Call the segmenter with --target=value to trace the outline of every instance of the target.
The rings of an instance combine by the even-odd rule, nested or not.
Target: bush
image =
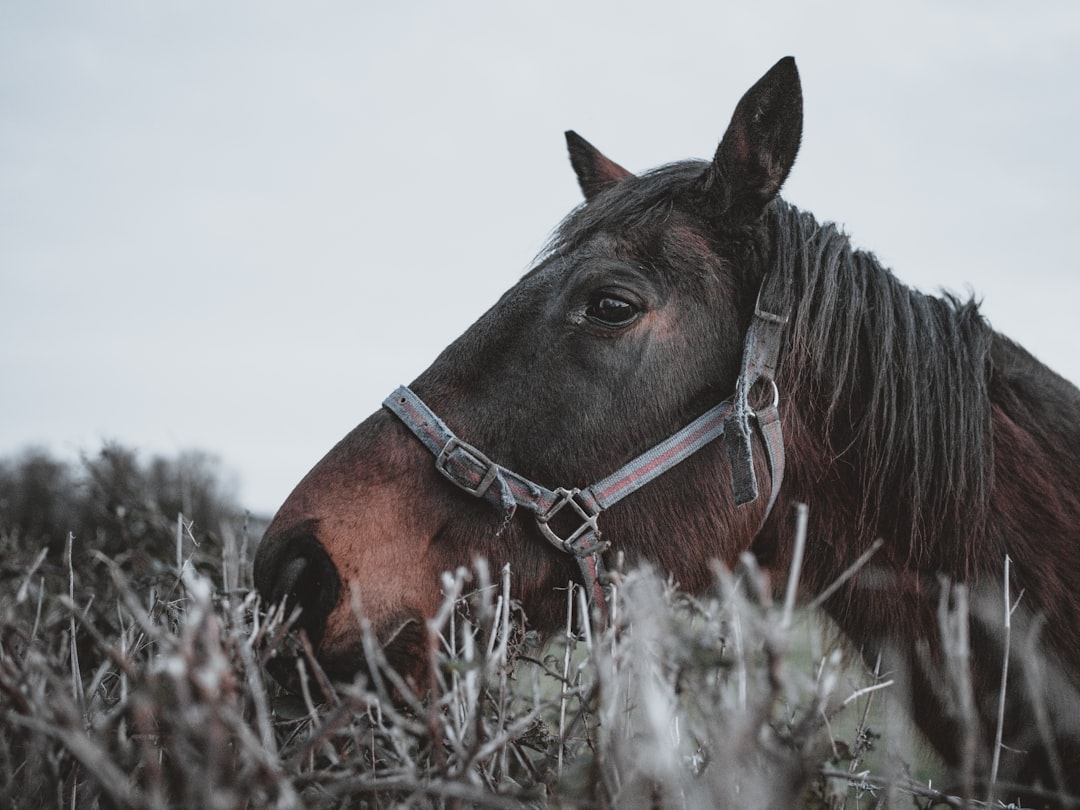
[[[157,456],[143,464],[135,451],[108,443],[96,455],[84,457],[78,466],[58,461],[41,449],[30,449],[13,459],[0,462],[0,549],[4,576],[16,576],[23,570],[12,563],[47,549],[45,571],[53,571],[70,544],[75,568],[93,570],[91,564],[98,554],[114,560],[126,574],[141,581],[175,572],[178,548],[187,543],[187,553],[204,568],[211,567],[220,575],[225,542],[243,528],[246,517],[237,504],[233,488],[224,483],[218,459],[200,451],[184,452],[173,459]]]

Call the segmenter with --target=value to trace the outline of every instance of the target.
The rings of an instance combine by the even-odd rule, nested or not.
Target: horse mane
[[[996,336],[973,300],[961,300],[953,295],[931,296],[904,285],[869,252],[854,249],[848,237],[834,224],[819,224],[813,216],[777,199],[765,215],[766,248],[773,271],[787,280],[790,319],[786,345],[780,360],[787,395],[819,405],[832,464],[850,464],[860,494],[859,529],[907,546],[908,563],[931,562],[947,571],[962,574],[986,524],[993,471],[993,447],[989,390],[991,344]]]

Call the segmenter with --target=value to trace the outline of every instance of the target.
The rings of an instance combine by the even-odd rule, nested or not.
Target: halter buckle
[[[476,448],[453,435],[446,443],[437,457],[435,465],[437,470],[455,485],[474,497],[483,497],[487,490],[498,475],[499,467]],[[464,457],[465,463],[484,470],[476,484],[471,484],[464,472],[451,468],[452,457],[455,451],[460,451],[459,455]]]
[[[597,522],[598,513],[592,513],[576,498],[582,491],[578,488],[568,489],[560,487],[553,491],[557,499],[547,511],[536,515],[537,525],[545,539],[559,549],[577,556],[586,556],[597,551],[600,542],[589,543],[585,546],[578,546],[577,541],[591,534],[594,538],[600,537]],[[561,510],[568,506],[582,522],[568,537],[564,538],[558,535],[549,523]]]

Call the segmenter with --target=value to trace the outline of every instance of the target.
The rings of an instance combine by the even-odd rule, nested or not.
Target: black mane
[[[856,249],[834,224],[819,224],[814,217],[778,199],[768,210],[765,221],[771,265],[788,280],[791,320],[782,362],[787,395],[821,404],[835,462],[851,464],[864,497],[860,528],[890,535],[897,542],[908,541],[911,555],[918,549],[941,555],[936,561],[950,571],[963,562],[964,548],[984,530],[993,462],[989,392],[990,350],[994,334],[973,300],[930,296],[904,285],[870,253]],[[941,538],[941,526],[957,526],[957,537]],[[940,541],[935,550],[925,541],[936,534]]]

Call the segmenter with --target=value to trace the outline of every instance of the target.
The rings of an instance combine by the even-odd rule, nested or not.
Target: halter
[[[584,488],[547,488],[496,463],[456,435],[410,388],[401,385],[382,404],[400,419],[436,457],[435,468],[451,482],[470,495],[489,501],[510,521],[519,505],[532,511],[541,535],[560,551],[573,555],[579,564],[591,605],[606,613],[605,576],[602,555],[609,544],[600,540],[599,514],[723,435],[732,472],[733,500],[737,506],[754,501],[759,496],[750,441],[755,423],[766,450],[771,479],[771,492],[762,525],[775,504],[784,474],[784,448],[778,408],[778,391],[774,377],[781,335],[788,318],[762,310],[759,291],[755,312],[745,338],[741,370],[733,396],[716,405],[688,425],[595,484]],[[771,385],[772,401],[755,411],[747,401],[751,389],[759,381]],[[565,536],[558,534],[551,521],[561,513],[560,526],[569,518],[580,523]]]

